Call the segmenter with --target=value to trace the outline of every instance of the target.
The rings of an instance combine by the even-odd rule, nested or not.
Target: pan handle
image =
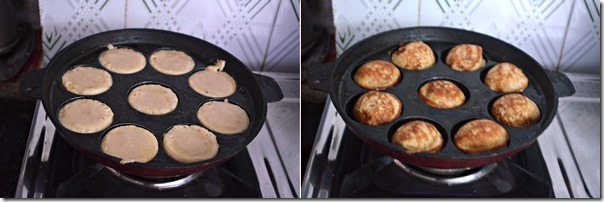
[[[43,97],[43,80],[46,73],[46,68],[42,68],[44,69],[38,69],[28,72],[24,73],[22,77],[21,78],[19,89],[21,93],[21,94],[38,99],[42,99]]]
[[[266,76],[258,74],[254,74],[254,77],[258,83],[260,87],[264,99],[266,103],[270,103],[275,102],[282,100],[284,96],[282,91],[280,87],[276,81],[273,78]]]
[[[545,69],[545,71],[548,76],[552,82],[557,97],[564,97],[573,95],[575,92],[575,88],[571,81],[570,80],[564,73],[558,72],[551,70]]]
[[[335,63],[325,63],[327,64],[322,64],[309,68],[308,73],[309,73],[308,82],[308,86],[312,89],[323,91],[325,92],[329,92],[331,85],[330,80],[331,82],[331,79],[332,73],[335,67]]]

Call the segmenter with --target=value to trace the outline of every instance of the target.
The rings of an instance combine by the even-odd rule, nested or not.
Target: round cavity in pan
[[[129,47],[115,47],[109,44],[108,49],[104,51],[99,55],[98,59],[102,66],[108,70],[115,73],[120,74],[132,74],[141,71],[146,65],[146,60],[145,56],[141,53]]]
[[[365,125],[372,126],[378,126],[387,124],[392,122],[399,118],[403,111],[404,107],[400,99],[395,95],[387,92],[369,91],[356,96],[349,100],[346,106],[347,106],[348,115],[358,122]]]
[[[62,126],[71,131],[82,134],[90,134],[99,132],[110,126],[113,121],[114,113],[108,105],[98,100],[85,98],[75,98],[64,103],[60,108],[57,115],[58,119]]]
[[[191,75],[188,80],[189,86],[196,92],[202,95],[213,98],[221,98],[230,96],[236,92],[237,88],[237,84],[235,80],[228,73],[221,71],[216,71],[206,69],[195,72]]]
[[[512,94],[508,94],[494,99],[489,103],[488,108],[490,114],[494,119],[503,124],[509,126],[517,128],[525,128],[530,127],[538,123],[541,118],[541,111],[538,105],[533,101],[529,98],[521,94],[514,93]]]
[[[197,117],[201,124],[210,130],[221,134],[230,135],[238,134],[244,132],[248,127],[250,123],[250,119],[248,114],[241,106],[229,102],[225,99],[224,101],[209,101],[202,104],[199,108],[197,112]]]
[[[164,74],[171,75],[180,75],[185,74],[194,69],[195,63],[192,57],[187,54],[183,51],[172,49],[165,48],[158,50],[151,54],[149,58],[149,62],[154,69]]]
[[[436,55],[433,51],[430,46],[426,44],[422,41],[415,41],[404,44],[401,44],[399,47],[392,51],[391,59],[397,66],[407,70],[422,70],[427,69],[433,66],[436,62]]]
[[[385,90],[393,87],[401,81],[403,76],[400,70],[393,64],[387,61],[383,60],[372,60],[364,63],[359,67],[354,70],[352,77],[353,81],[362,88],[369,90]]]
[[[441,54],[441,58],[444,64],[456,71],[465,72],[469,72],[478,70],[484,67],[486,64],[487,59],[484,55],[483,49],[481,46],[474,44],[458,44],[446,50]]]
[[[89,65],[79,65],[70,69],[63,74],[61,78],[61,82],[64,88],[68,91],[74,94],[79,95],[97,95],[105,92],[110,89],[113,84],[112,78],[110,74],[106,71]]]
[[[461,106],[467,102],[470,97],[470,93],[467,87],[461,83],[454,80],[442,78],[438,78],[436,79],[432,79],[423,83],[417,91],[418,95],[423,102],[427,105],[434,108],[443,109],[453,109]]]
[[[481,75],[481,80],[483,84],[493,91],[500,93],[521,93],[527,88],[529,84],[529,80],[521,69],[515,65],[511,63],[507,62],[501,62],[489,68],[482,70]]]
[[[175,125],[166,132],[163,136],[163,148],[170,157],[175,160],[182,163],[193,163],[208,160],[213,158],[218,154],[219,146],[216,136],[211,132],[205,128],[197,125]]]
[[[102,151],[106,154],[120,159],[120,163],[123,164],[136,162],[145,163],[154,159],[158,152],[159,148],[157,139],[151,131],[143,127],[133,124],[122,124],[114,127],[109,130],[103,135],[100,146]]]
[[[167,114],[175,110],[178,104],[178,97],[171,88],[166,85],[157,83],[147,82],[138,85],[134,87],[129,91],[128,96],[128,102],[133,108],[142,113],[150,115],[162,115]]]
[[[439,153],[446,145],[448,136],[443,126],[439,123],[425,117],[408,117],[392,125],[388,132],[388,139],[392,144],[405,149],[407,153],[411,154],[420,152]]]
[[[467,119],[454,125],[451,138],[457,149],[467,154],[474,154],[490,152],[506,148],[509,144],[511,138],[507,130],[496,122],[490,119],[482,118],[473,118],[471,119]]]

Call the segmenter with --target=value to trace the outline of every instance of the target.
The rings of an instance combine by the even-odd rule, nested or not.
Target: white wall
[[[152,0],[106,0],[90,1],[68,0],[39,0],[41,24],[43,29],[43,48],[46,62],[60,49],[83,37],[104,31],[127,28],[149,28],[169,30],[194,36],[203,39],[221,47],[237,57],[251,69],[257,71],[290,72],[299,73],[299,17],[300,5],[299,0],[290,1],[252,0],[210,0],[197,1],[193,0],[176,0],[172,1]]]
[[[459,28],[483,33],[503,40],[525,51],[548,69],[570,72],[600,74],[601,70],[600,53],[600,2],[593,0],[468,0],[460,1],[444,0],[333,0],[334,19],[336,28],[337,49],[339,53],[358,41],[374,34],[393,29],[420,26],[438,26]]]

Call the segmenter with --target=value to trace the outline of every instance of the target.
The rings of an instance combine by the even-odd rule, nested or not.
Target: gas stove
[[[350,197],[354,198],[435,197],[480,197],[549,198],[555,197],[562,198],[576,197],[581,198],[600,198],[600,162],[598,157],[599,141],[599,113],[600,99],[599,94],[600,78],[594,75],[567,74],[575,86],[577,93],[573,96],[561,99],[555,120],[539,138],[537,142],[521,152],[502,161],[476,168],[454,169],[435,169],[409,165],[379,153],[365,143],[349,130],[330,100],[326,104],[303,182],[302,197],[313,198]]]
[[[27,192],[32,189],[21,189],[21,193],[30,197],[70,198],[75,197],[82,198],[117,197],[236,197],[257,198],[262,196],[258,183],[257,176],[247,150],[240,153],[225,163],[217,167],[189,175],[169,178],[146,178],[128,175],[104,166],[90,159],[75,149],[61,138],[54,138],[52,156],[49,156],[48,163],[40,166],[37,174],[24,175],[23,182],[29,182],[34,184],[34,192]]]
[[[367,197],[375,198],[380,197],[467,197],[475,196],[480,197],[553,197],[553,192],[544,161],[541,157],[539,148],[535,145],[510,159],[476,168],[448,169],[440,169],[428,168],[410,165],[384,155],[371,148],[353,134],[350,130],[346,129],[342,138],[342,148],[335,170],[334,185],[330,191],[330,195],[334,197],[352,197],[356,198]]]
[[[299,196],[299,175],[295,174],[298,170],[290,167],[299,159],[292,156],[299,147],[299,138],[285,134],[295,134],[299,129],[296,124],[283,124],[281,120],[291,121],[299,118],[298,76],[292,74],[259,72],[275,79],[284,93],[284,99],[279,102],[268,104],[266,123],[255,139],[242,151],[226,162],[216,167],[189,175],[166,178],[151,178],[128,175],[98,163],[90,159],[63,140],[53,124],[47,117],[42,104],[38,101],[21,169],[15,198],[124,198],[128,197],[145,198],[178,198],[182,197],[195,198],[289,198]]]

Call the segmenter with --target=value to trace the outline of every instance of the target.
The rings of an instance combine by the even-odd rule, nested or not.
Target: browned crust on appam
[[[391,140],[393,144],[406,148],[409,154],[421,152],[437,153],[441,150],[444,144],[444,141],[440,133],[434,125],[425,121],[416,120],[406,123],[399,127],[393,135]]]
[[[495,122],[488,119],[477,119],[464,124],[456,133],[454,139],[454,143],[457,147],[459,149],[465,153],[470,154],[481,153],[506,148],[509,141],[509,136],[506,130],[501,126]]]
[[[477,45],[471,44],[461,44],[452,48],[448,53],[446,59],[446,64],[450,66],[451,68],[455,70],[464,72],[473,71],[477,70],[485,66],[486,62],[482,57],[483,53],[482,47]]]
[[[442,109],[450,109],[458,107],[464,104],[466,100],[466,98],[464,94],[458,86],[451,82],[446,80],[435,80],[427,83],[422,86],[419,91],[419,95],[420,99],[430,106],[435,108]]]
[[[387,61],[381,60],[375,60],[364,63],[361,67],[358,68],[353,77],[353,80],[361,87],[368,90],[383,90],[388,89],[396,85],[401,79],[401,74],[397,67],[393,64]]]
[[[373,126],[383,125],[391,122],[398,118],[402,112],[403,108],[402,102],[394,95],[389,93],[385,92],[370,91],[360,96],[356,102],[354,106],[353,112],[353,116],[355,120],[363,124]]]
[[[525,96],[520,94],[508,94],[497,99],[493,104],[491,113],[496,120],[506,125],[519,128],[525,128],[533,125],[539,121],[541,116],[540,110],[536,104],[531,100]]]
[[[399,47],[391,56],[392,61],[401,68],[409,70],[422,70],[431,67],[435,64],[436,60],[433,52],[431,48],[426,44],[421,41],[414,41]]]
[[[492,90],[497,92],[504,93],[520,93],[528,87],[529,82],[523,71],[511,63],[505,62],[496,65],[487,72],[484,82],[487,87]]]

